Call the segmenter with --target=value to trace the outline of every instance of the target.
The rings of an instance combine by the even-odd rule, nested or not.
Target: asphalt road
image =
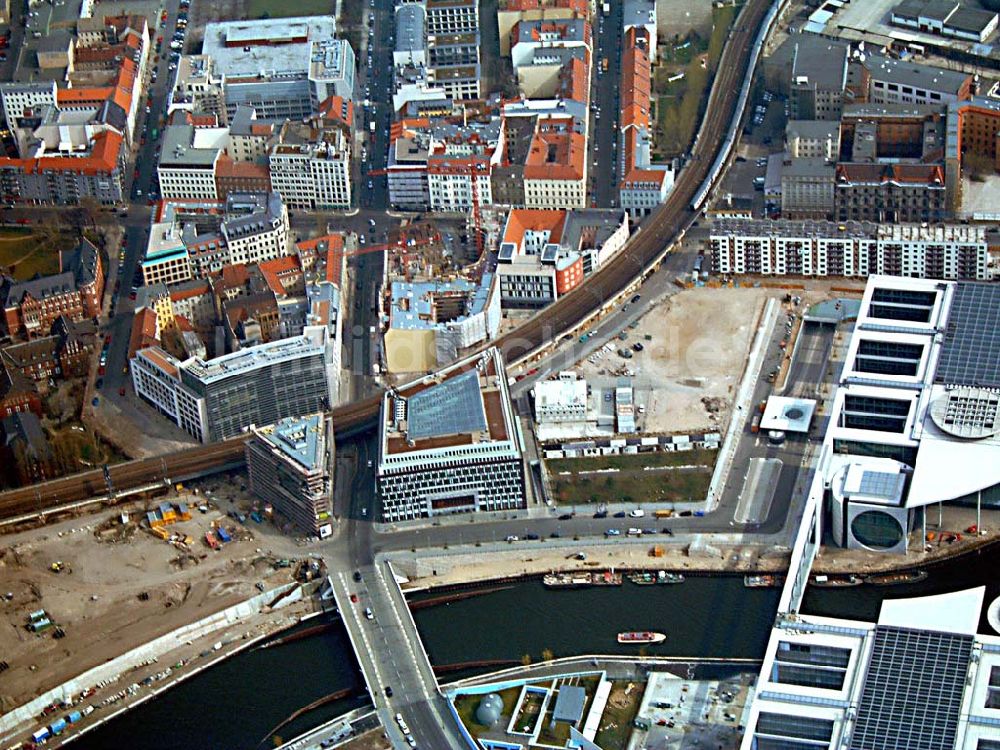
[[[598,13],[595,18],[595,42],[592,102],[590,118],[590,177],[592,201],[598,207],[611,207],[617,205],[618,187],[621,174],[618,150],[619,93],[621,78],[621,64],[623,37],[623,3],[613,2],[608,17]],[[602,59],[608,59],[608,71],[602,72]]]

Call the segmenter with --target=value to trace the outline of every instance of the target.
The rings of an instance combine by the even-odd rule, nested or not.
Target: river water
[[[536,662],[547,649],[556,657],[583,654],[639,654],[641,649],[617,644],[615,634],[625,630],[654,630],[667,634],[665,643],[643,649],[649,655],[761,659],[779,596],[779,589],[745,589],[741,576],[689,576],[682,585],[598,587],[569,590],[546,590],[539,580],[524,580],[506,589],[415,611],[414,616],[433,664],[463,666],[441,677],[445,681],[498,668],[503,664],[469,666],[470,661],[520,662],[526,654]],[[267,732],[297,709],[335,691],[351,687],[356,695],[306,714],[278,732],[285,739],[362,704],[364,689],[343,628],[274,648],[243,652],[71,743],[74,750],[108,750],[142,745],[145,750],[171,750],[182,747],[242,750],[271,747]],[[803,612],[873,621],[882,599],[947,592],[979,584],[987,584],[987,602],[1000,594],[1000,581],[996,576],[1000,549],[934,567],[929,578],[919,584],[882,587],[869,586],[841,589],[808,589],[803,605]],[[440,591],[413,597],[440,596]]]

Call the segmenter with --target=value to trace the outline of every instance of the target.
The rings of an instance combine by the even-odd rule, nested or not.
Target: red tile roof
[[[526,231],[542,232],[547,230],[550,232],[549,243],[556,243],[560,241],[565,222],[567,212],[563,210],[513,209],[509,213],[502,241],[516,244],[520,249]]]
[[[524,168],[524,178],[539,180],[582,180],[584,176],[586,153],[584,137],[581,133],[540,129],[534,134]]]
[[[129,350],[129,360],[133,357],[138,350],[157,345],[159,341],[156,336],[157,330],[157,317],[154,311],[147,307],[142,307],[134,316],[130,335]]]

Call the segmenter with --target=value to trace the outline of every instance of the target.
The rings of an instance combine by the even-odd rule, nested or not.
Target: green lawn
[[[548,464],[556,502],[563,505],[611,502],[696,502],[705,498],[717,455],[717,451],[694,450],[681,452],[661,452],[575,459],[550,460]],[[611,468],[620,471],[601,474],[582,474],[579,472],[596,471]],[[649,470],[645,467],[682,467],[705,467]]]
[[[515,730],[525,732],[530,732],[534,727],[545,697],[544,693],[529,691],[525,696],[513,726]]]
[[[629,683],[626,681],[615,681],[595,738],[595,743],[605,750],[625,750],[632,730],[632,722],[637,715],[643,692],[642,685],[635,683],[628,695],[624,694]]]
[[[5,229],[0,231],[0,270],[11,275],[18,280],[27,280],[37,274],[46,275],[57,273],[59,269],[58,251],[72,248],[76,242],[70,237],[49,241],[39,235],[33,234],[31,230]]]
[[[657,127],[655,147],[659,157],[675,157],[687,151],[696,131],[703,105],[710,89],[711,78],[718,64],[729,29],[735,18],[737,9],[732,6],[723,6],[713,10],[713,32],[706,46],[698,37],[693,37],[691,47],[676,51],[669,45],[663,45],[669,51],[665,56],[665,64],[658,65],[654,73],[654,96]],[[681,70],[685,73],[684,78],[668,84],[667,79]],[[707,54],[707,68],[702,66],[702,57]]]
[[[287,0],[249,0],[249,18],[256,19],[266,16],[270,18],[317,15],[333,15],[335,11],[335,0],[298,0],[294,2],[287,2]]]

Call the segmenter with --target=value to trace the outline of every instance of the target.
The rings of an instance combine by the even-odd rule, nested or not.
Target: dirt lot
[[[613,385],[614,370],[626,366],[636,373],[633,379],[637,403],[645,406],[646,412],[639,417],[639,431],[646,433],[677,433],[711,431],[721,428],[740,379],[762,308],[768,296],[781,296],[774,290],[748,288],[696,288],[681,292],[644,316],[635,330],[628,330],[627,341],[614,341],[615,348],[630,347],[638,341],[644,348],[625,361],[616,353],[607,353],[594,364],[584,361],[581,365],[586,377],[598,387]]]
[[[388,750],[391,746],[382,729],[376,729],[349,741],[342,746],[340,750]]]
[[[256,594],[255,584],[262,582],[270,589],[291,579],[291,568],[276,569],[269,551],[280,557],[304,557],[294,540],[279,536],[275,528],[248,522],[244,527],[215,508],[203,514],[196,510],[198,498],[191,498],[192,520],[175,524],[169,529],[192,538],[188,551],[155,537],[134,523],[122,527],[118,510],[90,515],[37,530],[13,534],[0,540],[0,594],[11,593],[12,599],[0,601],[0,651],[11,668],[3,676],[0,710],[22,703],[65,680],[149,640]],[[57,640],[52,629],[36,635],[26,629],[27,614],[44,608],[54,623],[65,631],[65,637]],[[208,548],[203,537],[213,522],[223,519],[234,540],[216,552]],[[133,521],[143,516],[143,508],[133,504],[130,515]],[[51,565],[62,562],[62,572],[52,572]],[[94,533],[106,527],[104,540]],[[148,600],[139,601],[138,594],[148,592]]]

